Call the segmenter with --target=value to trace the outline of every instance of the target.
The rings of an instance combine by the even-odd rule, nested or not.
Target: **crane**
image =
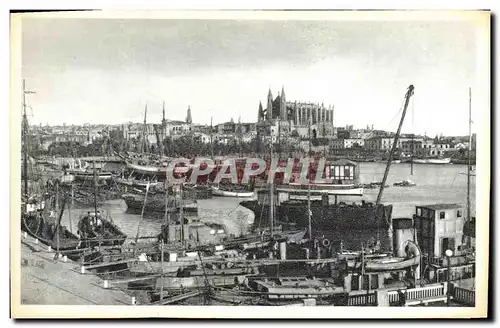
[[[379,205],[381,200],[384,188],[388,175],[392,160],[393,156],[395,152],[404,120],[410,99],[414,92],[414,86],[410,85],[407,90],[405,97],[405,101],[401,119],[391,148],[388,160],[379,192],[377,198],[376,204]]]

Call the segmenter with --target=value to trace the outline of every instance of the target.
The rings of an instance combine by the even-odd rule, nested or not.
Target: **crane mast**
[[[414,92],[414,86],[410,85],[407,90],[405,97],[405,101],[401,119],[399,124],[398,129],[394,138],[393,144],[391,148],[388,160],[384,174],[380,189],[377,198],[376,205],[380,204],[384,188],[388,175],[392,160],[393,156],[395,152],[404,120],[410,99]]]

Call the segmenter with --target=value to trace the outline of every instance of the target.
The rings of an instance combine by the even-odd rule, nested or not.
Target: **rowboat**
[[[393,186],[400,187],[411,187],[416,186],[416,183],[413,182],[409,180],[402,180],[404,181],[394,183]]]
[[[369,272],[392,271],[402,270],[419,265],[420,261],[420,252],[417,246],[413,242],[409,242],[407,252],[409,258],[388,257],[368,260],[365,264],[365,271]]]
[[[448,164],[451,162],[451,158],[429,158],[427,159],[413,159],[413,162],[419,164]]]
[[[212,187],[212,193],[214,196],[231,197],[246,198],[253,197],[254,193],[252,190],[251,192],[245,191],[235,191],[223,190],[217,187],[213,186]]]

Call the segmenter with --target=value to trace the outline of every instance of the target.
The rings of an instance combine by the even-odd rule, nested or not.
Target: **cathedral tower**
[[[269,90],[267,100],[266,117],[267,120],[271,120],[272,119],[273,105],[273,98],[270,87]]]

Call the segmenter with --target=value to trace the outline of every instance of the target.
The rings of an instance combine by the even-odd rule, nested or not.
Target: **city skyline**
[[[399,120],[401,104],[408,85],[415,84],[415,93],[406,116],[403,131],[431,135],[468,135],[468,87],[476,87],[475,26],[468,21],[390,22],[316,21],[155,20],[43,19],[26,18],[23,23],[23,75],[30,90],[36,90],[38,94],[27,97],[34,115],[31,119],[34,124],[118,124],[129,121],[142,122],[146,104],[149,124],[161,122],[163,100],[166,105],[166,118],[173,120],[184,120],[189,105],[192,111],[193,121],[200,124],[221,123],[241,117],[242,122],[256,122],[259,101],[265,104],[269,87],[275,97],[284,85],[288,101],[304,101],[334,106],[334,126],[372,126],[379,130],[396,131]],[[443,126],[445,120],[455,122]]]

